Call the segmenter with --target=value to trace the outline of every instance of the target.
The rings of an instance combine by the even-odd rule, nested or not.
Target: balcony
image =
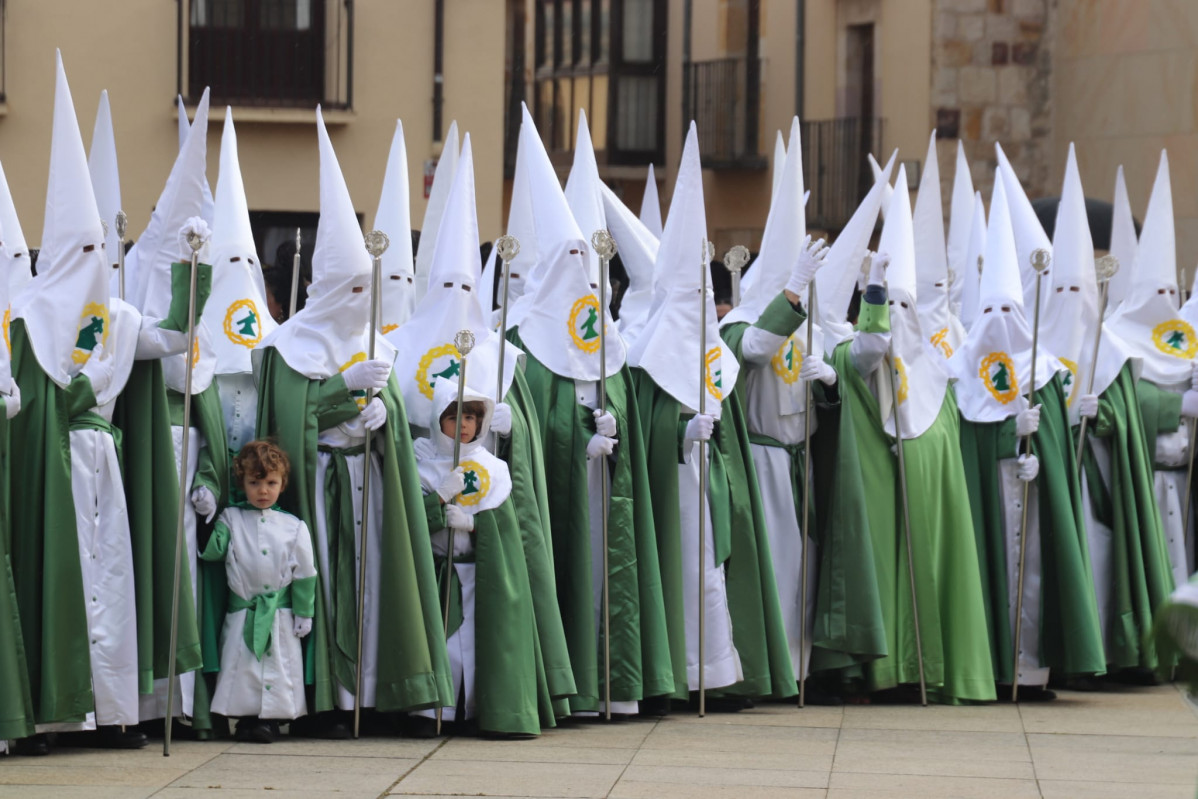
[[[811,193],[806,211],[807,227],[829,230],[842,229],[873,184],[873,178],[866,157],[871,152],[880,158],[886,154],[882,152],[883,120],[879,118],[842,118],[801,123],[801,141],[805,182]]]
[[[352,108],[354,0],[178,0],[178,90],[193,105],[206,87],[210,88],[212,106],[228,105],[264,108],[312,108],[319,103],[328,109]]]
[[[684,128],[692,119],[696,122],[702,163],[706,169],[765,169],[768,165],[767,159],[758,152],[758,138],[760,106],[760,62],[745,58],[725,58],[684,64]]]

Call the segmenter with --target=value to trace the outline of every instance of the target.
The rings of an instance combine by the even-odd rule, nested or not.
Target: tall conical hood
[[[889,190],[888,180],[897,155],[896,151],[869,192],[831,246],[824,265],[815,276],[816,300],[819,310],[819,323],[824,333],[825,350],[829,357],[836,346],[853,335],[853,327],[847,320],[848,309],[879,213],[884,194]]]
[[[1023,287],[1024,309],[1031,314],[1037,274],[1031,264],[1032,253],[1039,248],[1051,251],[1051,243],[1041,224],[1021,183],[1000,145],[995,143],[1000,173],[1003,180],[1015,243],[1017,258]],[[1053,268],[1051,263],[1041,278],[1041,311],[1045,307],[1050,289],[1053,284]]]
[[[1109,252],[1119,260],[1120,268],[1110,282],[1107,314],[1108,318],[1131,292],[1136,253],[1138,245],[1133,216],[1124,177],[1123,166],[1117,168],[1113,202],[1113,209]]]
[[[374,220],[373,229],[380,230],[389,237],[390,245],[382,256],[381,295],[381,321],[383,333],[388,333],[402,325],[411,317],[416,305],[415,274],[412,247],[408,163],[402,122],[398,119],[389,154],[380,197]],[[431,236],[426,243],[431,250],[434,246],[435,238]]]
[[[1053,252],[1055,270],[1053,286],[1041,323],[1041,336],[1070,371],[1064,378],[1072,423],[1080,421],[1074,405],[1075,398],[1086,392],[1092,370],[1094,374],[1093,393],[1100,394],[1113,382],[1130,355],[1116,334],[1104,331],[1096,372],[1094,366],[1093,340],[1099,324],[1099,290],[1095,271],[1094,250],[1085,205],[1085,199],[1072,142],[1068,151],[1064,181],[1054,229]]]
[[[186,108],[181,94],[177,96],[177,122],[178,144],[180,150],[182,150],[186,140],[189,129],[189,122],[187,116]]]
[[[103,232],[79,128],[60,53],[56,52],[56,77],[49,175],[38,275],[18,297],[11,317],[24,320],[35,357],[45,374],[62,388],[90,357],[94,348],[107,342],[110,331],[108,279]]]
[[[956,153],[956,164],[951,202],[949,227],[947,242],[947,264],[953,278],[949,293],[950,311],[954,306],[963,303],[963,281],[966,277],[969,267],[966,261],[974,216],[974,191],[968,162],[965,155],[963,143],[958,139]]]
[[[453,378],[459,373],[461,356],[454,345],[454,337],[460,330],[468,329],[476,336],[476,347],[469,355],[467,377],[468,384],[486,388],[494,401],[499,347],[506,346],[504,394],[510,385],[521,351],[501,338],[492,328],[477,299],[481,266],[471,137],[466,133],[452,185],[447,195],[436,241],[426,243],[434,248],[428,289],[409,321],[387,336],[398,352],[395,369],[411,422],[428,419],[437,378]]]
[[[214,223],[215,215],[215,200],[206,173],[203,180],[202,193],[203,198],[200,215],[210,226]],[[179,150],[183,150],[190,127],[185,106],[180,94],[177,98]],[[206,87],[205,98],[208,91]],[[199,112],[197,106],[197,118]]]
[[[427,289],[429,272],[432,263],[434,247],[450,189],[453,183],[459,158],[459,135],[456,119],[450,125],[443,142],[442,151],[434,172],[434,177],[422,222],[420,243],[414,259],[416,295],[417,304]]]
[[[663,227],[660,202],[653,163],[648,166],[648,173],[639,216],[640,221],[645,227],[656,239],[660,239],[663,231]]]
[[[564,191],[569,209],[588,243],[596,230],[607,230],[607,225],[600,188],[602,184],[584,110],[580,108],[573,163]],[[600,272],[600,259],[592,247],[588,247],[586,259],[588,266],[588,281],[597,286]]]
[[[971,328],[977,318],[980,290],[979,260],[983,259],[986,245],[987,227],[984,202],[980,191],[974,194],[974,204],[968,244],[962,263],[962,276],[961,280],[962,298],[961,320],[967,331]]]
[[[605,184],[601,191],[608,228],[618,246],[618,254],[628,276],[629,284],[624,293],[620,304],[618,325],[622,338],[629,343],[635,339],[646,323],[653,297],[653,274],[660,240]]]
[[[771,207],[776,198],[781,182],[788,150],[783,138],[782,131],[778,130],[776,134],[773,158],[771,165],[772,171],[771,198]]]
[[[1142,363],[1142,377],[1159,385],[1173,386],[1188,385],[1191,361],[1198,353],[1198,340],[1193,327],[1179,315],[1173,204],[1167,154],[1162,150],[1160,163],[1146,213],[1135,260],[1131,291],[1109,320],[1107,327],[1119,334]]]
[[[584,234],[572,214],[553,167],[528,109],[524,105],[507,233],[516,237],[520,244],[520,252],[511,265],[511,304],[508,320],[509,328],[518,327],[531,307],[529,298],[537,292],[539,282],[574,248],[585,254],[589,247],[589,237]]]
[[[979,294],[979,306],[976,318],[965,340],[949,360],[948,369],[957,381],[955,387],[959,408],[963,417],[973,422],[998,422],[1028,407],[1026,396],[1030,386],[1033,334],[1022,305],[1023,290],[1016,261],[1016,248],[1003,178],[996,173],[994,183]],[[1041,388],[1065,367],[1041,346],[1037,355],[1036,388]]]
[[[320,215],[312,258],[313,280],[308,287],[306,306],[263,340],[259,348],[274,346],[291,368],[311,379],[324,379],[367,357],[369,346],[372,265],[346,184],[323,119],[321,108],[317,106],[317,128],[320,159]],[[376,358],[394,361],[395,351],[378,330]]]
[[[796,115],[792,121],[789,142],[782,166],[776,173],[779,181],[773,196],[758,255],[749,274],[754,278],[745,284],[741,304],[727,314],[721,322],[721,327],[743,321],[753,325],[768,305],[784,288],[801,250],[806,235],[805,212],[803,203],[804,185],[801,156],[799,119]]]
[[[107,91],[103,90],[101,95],[96,117],[88,160],[89,170],[101,219],[106,227],[105,252],[107,260],[111,267],[110,292],[115,297],[119,292],[119,281],[117,273],[119,239],[115,222],[116,213],[121,210],[120,181],[114,132]]]
[[[655,271],[654,301],[646,326],[629,348],[628,365],[643,368],[656,384],[690,410],[700,410],[702,396],[706,412],[719,418],[722,399],[734,389],[739,371],[738,362],[719,337],[709,267],[701,266],[706,261],[707,231],[701,167],[696,127],[692,121],[686,138],[669,213],[658,253]],[[704,385],[700,386],[697,371],[701,363],[706,364]],[[706,327],[701,323],[705,305]]]
[[[256,250],[239,159],[237,139],[231,107],[226,109],[221,145],[212,237],[209,244],[213,268],[212,290],[201,319],[211,335],[217,374],[252,373],[251,350],[277,326],[268,309],[260,259]]]
[[[8,183],[2,166],[0,166],[0,230],[3,236],[3,247],[0,247],[0,262],[4,267],[11,298],[15,300],[19,293],[32,279],[31,261],[28,249],[18,217]]]
[[[945,358],[949,358],[964,336],[964,331],[949,309],[949,273],[944,228],[935,130],[930,137],[925,164],[913,216],[918,303],[921,327],[936,350]]]

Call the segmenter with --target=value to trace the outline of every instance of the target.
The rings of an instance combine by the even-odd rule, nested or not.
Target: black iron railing
[[[354,0],[191,0],[189,17],[179,14],[180,42],[187,41],[186,75],[182,74],[185,60],[180,58],[179,91],[195,103],[206,87],[210,88],[212,104],[310,108],[321,102],[327,109],[352,107],[353,26]]]
[[[886,155],[882,151],[883,120],[879,118],[842,118],[838,119],[805,122],[801,124],[801,139],[805,184],[811,192],[806,211],[808,227],[837,230],[845,225],[874,182],[866,157],[872,152],[880,159]]]
[[[768,162],[758,152],[759,84],[759,64],[741,57],[686,63],[688,93],[684,100],[684,131],[692,118],[696,122],[701,156],[704,166],[710,168],[764,168]]]

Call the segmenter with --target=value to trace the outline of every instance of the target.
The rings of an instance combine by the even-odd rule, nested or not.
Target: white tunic
[[[1194,521],[1192,508],[1187,529],[1183,529],[1186,517],[1186,498],[1185,494],[1187,466],[1192,455],[1189,450],[1189,439],[1192,420],[1182,417],[1181,424],[1175,432],[1158,435],[1154,458],[1154,487],[1160,511],[1174,583],[1177,587],[1186,584],[1190,577],[1190,566],[1194,553]],[[1181,394],[1187,386],[1158,386],[1163,390]]]
[[[1028,487],[1028,521],[1025,545],[1022,620],[1019,639],[1018,678],[1019,686],[1047,686],[1050,668],[1040,666],[1040,617],[1042,586],[1041,559],[1041,545],[1039,527],[1038,486],[1034,480]],[[1018,590],[1019,544],[1022,516],[1023,482],[1017,478],[1018,462],[1016,458],[1006,458],[999,461],[1000,498],[1004,511],[1003,520],[1007,577],[1008,617],[1012,639],[1015,631]]]
[[[1113,554],[1113,530],[1095,517],[1088,481],[1083,476],[1082,485],[1087,541],[1089,549],[1099,617],[1105,652],[1110,652],[1110,625],[1113,584],[1112,562]],[[1095,458],[1104,485],[1109,495],[1111,490],[1110,453],[1107,442],[1095,436],[1088,436],[1088,445]]]
[[[216,374],[215,379],[224,417],[228,448],[237,453],[248,443],[255,439],[258,391],[252,373],[238,373],[236,374]]]
[[[300,640],[294,633],[294,614],[290,608],[278,608],[273,621],[270,641],[260,661],[244,641],[244,625],[248,611],[244,609],[227,614],[222,628],[220,672],[211,711],[230,717],[253,716],[271,719],[294,719],[306,713],[303,660]],[[225,563],[229,591],[248,601],[267,591],[280,591],[298,580],[316,578],[310,534],[303,521],[281,510],[229,507],[222,512],[215,537],[223,524],[229,534]],[[211,559],[219,558],[219,553],[212,553]],[[211,543],[206,555],[214,551]]]
[[[459,704],[464,710],[463,719],[475,718],[477,703],[475,686],[476,658],[475,609],[476,579],[476,564],[472,562],[467,563],[455,560],[453,566],[461,587],[461,600],[462,618],[460,626],[447,639],[447,649],[455,693],[454,704],[442,709],[442,719],[452,721],[458,718],[457,711]],[[473,551],[470,534],[460,530],[454,532],[454,543],[453,552],[455,559],[467,555]],[[432,550],[435,556],[443,558],[447,551],[450,531],[444,528],[431,535]],[[413,714],[435,719],[436,709],[430,708],[414,712]],[[444,570],[444,564],[436,566],[439,570]]]

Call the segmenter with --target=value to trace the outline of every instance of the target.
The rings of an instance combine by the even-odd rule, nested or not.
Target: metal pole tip
[[[454,345],[463,357],[468,355],[470,351],[474,348],[476,340],[473,332],[467,329],[462,329],[454,336]]]
[[[1097,278],[1100,284],[1108,281],[1119,271],[1120,265],[1118,258],[1116,256],[1108,254],[1103,256],[1096,261],[1095,266]]]
[[[1042,274],[1048,269],[1051,262],[1051,253],[1046,248],[1038,248],[1031,253],[1030,259],[1031,264],[1035,271]]]
[[[614,239],[606,229],[599,229],[594,232],[591,239],[591,244],[598,255],[605,260],[610,260],[615,254],[617,250],[617,245]]]
[[[495,245],[498,255],[502,260],[510,262],[520,253],[520,245],[519,241],[515,236],[509,235],[503,235],[497,239]]]
[[[127,231],[128,217],[123,210],[118,210],[115,216],[115,221],[116,231],[119,238],[124,239]]]
[[[743,245],[735,245],[725,254],[724,261],[724,265],[729,272],[735,274],[742,271],[750,259],[750,253],[747,247]]]
[[[390,243],[389,237],[380,230],[373,230],[364,235],[364,240],[365,246],[369,254],[374,258],[380,258],[388,248]]]

